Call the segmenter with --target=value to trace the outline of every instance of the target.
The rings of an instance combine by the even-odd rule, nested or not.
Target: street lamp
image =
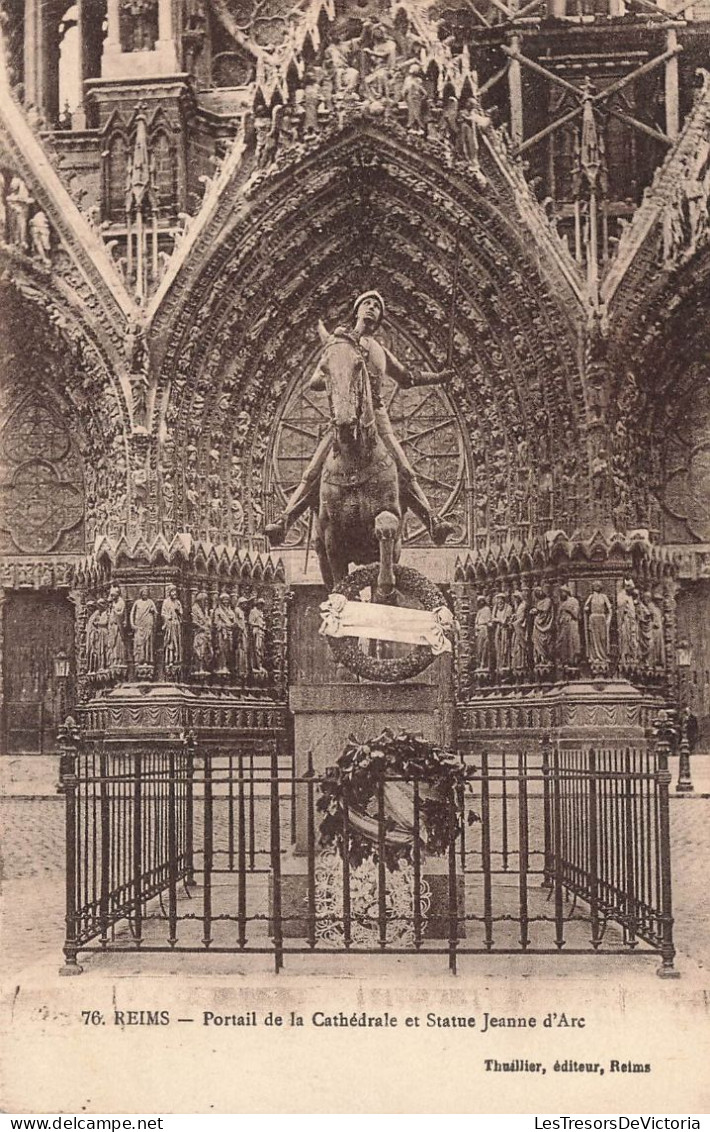
[[[676,793],[688,793],[693,792],[690,767],[690,745],[688,733],[688,720],[686,706],[684,702],[687,696],[688,677],[692,661],[692,650],[686,641],[681,641],[677,648],[676,655],[678,674],[678,698],[679,710],[678,714],[679,730],[679,773],[676,788]]]
[[[54,674],[57,686],[58,704],[58,718],[60,722],[63,722],[66,709],[66,684],[70,674],[70,658],[68,654],[65,650],[60,648],[54,657]]]

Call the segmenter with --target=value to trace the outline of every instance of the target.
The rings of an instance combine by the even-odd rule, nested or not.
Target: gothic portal
[[[315,380],[325,337],[356,343],[375,389],[374,410],[391,425],[406,511],[401,559],[444,588],[460,629],[446,704],[429,677],[382,700],[382,710],[446,715],[449,736],[505,744],[526,733],[642,735],[659,703],[689,702],[706,730],[710,711],[710,476],[709,472],[710,78],[701,68],[710,44],[710,11],[704,2],[547,0],[441,4],[431,0],[310,0],[305,4],[219,0],[5,1],[0,108],[0,307],[3,317],[0,492],[4,749],[50,750],[62,714],[77,712],[89,731],[170,736],[190,728],[217,745],[244,734],[275,737],[287,748],[305,715],[368,699],[352,678],[333,672],[317,632],[322,589],[309,507],[291,508],[332,425],[333,402]],[[376,290],[380,312],[364,329],[352,305]]]

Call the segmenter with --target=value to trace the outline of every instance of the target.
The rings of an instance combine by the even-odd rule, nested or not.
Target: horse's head
[[[374,423],[370,387],[365,361],[355,342],[348,337],[337,335],[329,336],[322,325],[318,328],[324,345],[320,365],[329,401],[332,422],[338,443],[350,447],[358,441]]]

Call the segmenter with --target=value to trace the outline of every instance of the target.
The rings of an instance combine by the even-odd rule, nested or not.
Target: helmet
[[[372,290],[360,294],[356,299],[353,306],[353,313],[356,318],[360,305],[367,299],[373,299],[377,301],[380,307],[380,317],[378,321],[378,327],[385,313],[385,304],[383,299],[379,292]]]

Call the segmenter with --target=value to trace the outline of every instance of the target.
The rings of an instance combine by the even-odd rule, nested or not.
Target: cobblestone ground
[[[62,798],[55,796],[38,798],[14,797],[0,800],[0,817],[2,832],[2,916],[0,920],[0,944],[4,978],[35,962],[56,957],[59,965],[64,931],[64,810]],[[710,857],[710,796],[695,796],[671,799],[674,910],[676,918],[676,939],[679,952],[710,969],[710,891],[707,880]]]

